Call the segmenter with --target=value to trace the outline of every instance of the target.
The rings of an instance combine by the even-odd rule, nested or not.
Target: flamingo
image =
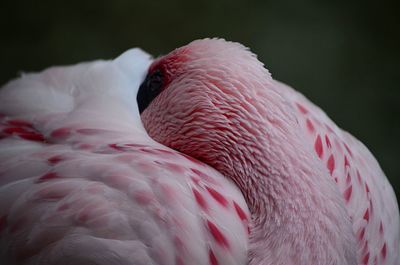
[[[1,133],[0,147],[0,261],[5,264],[224,264],[399,264],[399,211],[393,191],[377,162],[366,148],[352,136],[338,128],[321,110],[296,91],[272,79],[269,73],[250,51],[240,44],[217,39],[206,39],[193,42],[151,62],[149,56],[137,49],[129,51],[112,61],[98,61],[67,67],[50,68],[39,74],[29,74],[9,83],[0,92]]]
[[[250,210],[252,227],[249,239],[249,264],[277,265],[290,264],[400,264],[399,249],[400,232],[399,211],[395,195],[391,186],[376,160],[365,146],[351,135],[341,129],[320,109],[295,90],[275,80],[251,52],[242,45],[220,39],[206,39],[195,41],[155,60],[150,67],[146,79],[140,87],[137,98],[144,126],[151,137],[157,141],[211,166],[233,181],[241,191]]]

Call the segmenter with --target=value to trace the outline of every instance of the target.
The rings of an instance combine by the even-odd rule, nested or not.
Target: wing
[[[8,84],[0,92],[0,260],[2,264],[219,264],[245,264],[247,256],[248,221],[249,215],[245,202],[239,190],[219,173],[203,164],[155,142],[147,136],[141,124],[136,104],[136,92],[150,61],[148,56],[138,50],[132,50],[113,61],[99,61],[67,67],[52,68],[39,74],[30,74]]]
[[[299,93],[282,83],[276,82],[276,86],[280,87],[291,105],[296,109],[300,125],[306,133],[308,141],[314,148],[316,154],[325,165],[330,174],[337,184],[338,189],[342,193],[345,205],[353,222],[353,230],[358,242],[358,258],[359,264],[400,264],[399,250],[400,232],[399,209],[394,191],[376,160],[367,148],[359,141],[351,135],[337,127],[335,123],[320,109]]]

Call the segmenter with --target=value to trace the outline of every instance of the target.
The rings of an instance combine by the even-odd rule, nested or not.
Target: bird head
[[[204,39],[195,41],[155,60],[150,67],[146,78],[139,89],[137,99],[143,123],[150,136],[157,141],[211,165],[226,174],[232,174],[225,170],[235,163],[245,163],[243,155],[244,150],[257,144],[255,137],[262,132],[256,128],[262,125],[257,121],[262,120],[266,110],[256,101],[261,94],[265,93],[264,89],[272,80],[269,73],[251,52],[241,44],[218,39]]]

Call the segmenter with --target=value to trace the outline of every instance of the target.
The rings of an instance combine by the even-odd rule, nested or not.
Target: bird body
[[[138,48],[128,51],[112,61],[97,61],[66,67],[54,67],[37,74],[27,74],[7,84],[0,92],[0,261],[3,265],[21,264],[144,264],[244,264],[246,259],[248,234],[249,214],[242,195],[236,186],[218,172],[205,164],[177,152],[156,142],[149,137],[142,126],[136,102],[136,92],[152,59]]]
[[[325,113],[295,90],[275,80],[251,52],[241,45],[219,39],[206,39],[193,42],[151,62],[150,57],[136,48],[111,61],[96,61],[68,67],[55,67],[38,74],[28,74],[7,84],[0,92],[0,258],[1,264],[204,264],[297,265],[308,264],[345,265],[356,264],[399,265],[399,212],[394,192],[375,159],[363,144],[336,126]]]

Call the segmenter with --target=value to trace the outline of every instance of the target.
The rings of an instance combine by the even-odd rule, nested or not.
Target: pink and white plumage
[[[149,56],[137,49],[128,51],[113,61],[98,61],[67,67],[55,67],[38,74],[28,74],[6,85],[0,92],[0,261],[3,265],[19,264],[177,264],[244,264],[246,259],[249,214],[242,195],[235,185],[209,166],[159,144],[147,135],[141,123],[136,101],[137,90],[150,62]]]
[[[250,235],[249,254],[250,264],[400,264],[399,250],[400,230],[398,205],[393,190],[375,159],[363,144],[347,133],[338,128],[320,109],[292,89],[274,80],[252,53],[241,45],[216,39],[195,41],[155,61],[150,68],[148,78],[155,73],[163,78],[160,94],[149,102],[144,87],[139,90],[139,97],[145,99],[142,104],[142,120],[151,137],[162,143],[207,163],[234,180],[244,195],[252,216],[253,228]]]
[[[185,153],[186,157],[151,140],[142,127],[135,104],[136,90],[149,64],[148,57],[136,50],[123,55],[112,62],[95,62],[67,68],[54,68],[37,75],[29,75],[7,85],[0,93],[0,106],[2,133],[0,143],[0,228],[1,260],[11,264],[220,264],[246,264],[247,257],[250,264],[399,264],[399,212],[393,191],[372,155],[361,143],[342,131],[319,109],[298,93],[273,79],[252,54],[239,44],[212,39],[196,41],[156,60],[150,67],[148,78],[158,71],[156,84],[161,84],[158,97],[151,94],[141,107],[143,124],[151,136],[161,143]],[[251,213],[250,241],[247,245],[248,217]],[[234,181],[244,196],[247,206],[237,188],[220,173]],[[213,166],[219,172],[198,162],[193,157]],[[141,89],[147,90],[152,81],[147,80]]]

